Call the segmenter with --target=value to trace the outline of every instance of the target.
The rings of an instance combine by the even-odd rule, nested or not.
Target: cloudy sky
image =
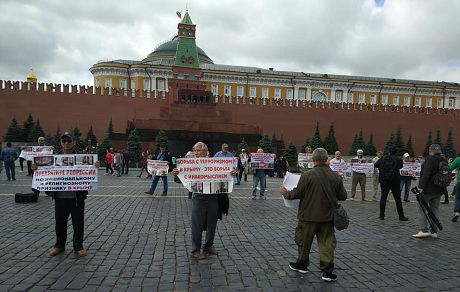
[[[160,44],[172,38],[177,31],[178,18],[175,11],[185,12],[187,3],[192,20],[197,26],[197,44],[218,64],[240,65],[303,72],[370,76],[439,81],[460,82],[460,1],[454,0],[253,0],[132,0],[128,1],[86,0],[71,1],[57,0],[0,0],[0,26],[1,30],[0,53],[0,80],[24,80],[31,66],[42,82],[93,84],[92,77],[88,69],[99,60],[116,59],[141,60]]]

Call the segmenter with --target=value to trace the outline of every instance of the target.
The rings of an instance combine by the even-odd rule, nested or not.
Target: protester
[[[380,212],[380,219],[384,221],[387,199],[390,190],[391,190],[395,201],[400,221],[408,221],[408,218],[404,216],[404,214],[401,199],[400,178],[400,174],[399,170],[403,167],[403,161],[398,157],[396,157],[397,149],[394,147],[390,147],[389,153],[377,161],[373,166],[379,170],[379,181],[381,185]]]
[[[207,194],[195,192],[192,195],[192,214],[191,218],[192,242],[192,257],[198,260],[205,259],[205,255],[217,255],[218,253],[214,246],[214,240],[218,217],[219,208],[218,203],[218,194]],[[208,148],[206,144],[202,142],[197,142],[193,148],[194,157],[208,157]],[[203,253],[201,253],[202,233],[206,229],[206,239],[203,248]],[[176,177],[179,173],[179,170],[175,167],[172,172]],[[236,173],[235,169],[230,173],[234,176]]]
[[[166,175],[158,176],[160,175],[155,175],[153,176],[153,180],[150,188],[149,191],[145,192],[145,194],[152,195],[154,194],[157,185],[160,178],[162,179],[163,183],[163,191],[161,195],[162,196],[167,196],[168,187],[167,174],[166,172]],[[170,155],[166,150],[166,145],[162,144],[161,144],[158,151],[156,152],[154,156],[154,160],[166,161],[170,164],[171,164],[171,160]]]
[[[241,154],[239,154],[240,159],[243,166],[244,179],[245,183],[247,180],[247,176],[249,172],[249,157],[247,153],[246,154],[246,149],[242,149],[241,152]],[[240,179],[242,179],[241,175],[240,174]]]
[[[421,172],[419,181],[418,190],[420,192],[435,216],[439,219],[439,208],[440,198],[443,193],[443,188],[434,184],[433,177],[438,171],[440,162],[445,159],[442,155],[442,151],[439,144],[431,144],[429,148],[429,153],[421,167]],[[417,217],[420,231],[412,236],[416,238],[426,238],[428,237],[437,238],[437,230],[430,230],[428,222],[419,204],[417,204],[417,208],[418,212]]]
[[[224,143],[221,147],[221,151],[219,151],[213,156],[216,157],[234,157],[232,153],[229,150],[228,152],[229,148],[228,144]]]
[[[244,172],[244,168],[242,163],[241,158],[240,156],[237,156],[237,173],[236,175],[237,181],[235,185],[239,185],[241,184],[241,180],[243,172]]]
[[[361,189],[361,193],[362,201],[366,201],[366,174],[364,173],[353,171],[352,176],[351,198],[352,202],[354,200],[356,192],[357,184],[359,183]],[[357,152],[357,156],[352,159],[353,163],[363,163],[368,162],[366,161],[368,160],[363,157],[363,150],[358,148]]]
[[[6,175],[7,177],[7,181],[11,181],[10,180],[14,181],[16,180],[15,175],[15,162],[19,156],[17,151],[14,147],[13,149],[11,142],[6,142],[6,147],[2,149],[2,153],[1,153]]]
[[[68,218],[70,213],[72,219],[73,235],[73,245],[74,253],[81,257],[87,256],[87,253],[83,246],[84,232],[84,220],[85,200],[87,197],[88,191],[55,191],[51,193],[55,203],[55,221],[56,243],[53,248],[49,251],[50,256],[55,256],[65,251],[67,232]],[[61,136],[61,143],[63,154],[70,154],[74,153],[73,149],[74,145],[73,137],[70,132],[64,132]],[[99,167],[99,161],[95,162],[96,167]]]
[[[460,181],[460,177],[458,174],[457,177],[457,181],[455,186],[454,187],[455,195],[454,214],[453,219],[452,217],[452,222],[457,222],[460,216],[460,194],[457,190],[459,189]],[[449,164],[449,168],[457,173],[460,169],[460,156],[453,161]]]
[[[330,160],[329,163],[344,163],[345,161],[342,157],[342,155],[340,151],[336,151],[335,153],[335,157]]]
[[[411,183],[414,178],[413,176],[405,175],[401,175],[400,186],[401,192],[402,192],[404,188],[404,202],[410,202],[409,197],[409,192],[411,188]],[[405,153],[403,156],[403,162],[410,162],[411,160],[410,155],[409,153]]]
[[[33,171],[31,167],[31,166],[33,162],[33,157],[28,157],[27,160],[27,164],[28,172],[27,176],[31,176],[33,175]],[[43,137],[38,137],[37,142],[37,146],[45,146],[45,138]],[[35,191],[34,192],[35,194]]]
[[[255,200],[256,198],[257,186],[258,186],[260,182],[260,199],[266,199],[265,193],[266,185],[266,180],[267,170],[265,169],[261,169],[253,168],[253,180],[252,199]],[[257,153],[264,153],[263,149],[259,148],[258,150],[257,148]]]
[[[293,270],[302,273],[307,273],[309,264],[309,255],[314,237],[316,236],[318,244],[320,263],[320,268],[322,272],[322,279],[328,282],[337,280],[337,275],[333,274],[334,266],[334,253],[336,245],[335,231],[333,221],[333,212],[338,200],[342,201],[347,199],[347,193],[344,187],[341,177],[330,169],[326,164],[328,158],[327,151],[322,148],[318,148],[313,151],[313,158],[314,168],[310,171],[303,173],[302,174],[296,188],[288,192],[284,186],[280,186],[279,191],[287,200],[300,199],[298,211],[298,223],[295,233],[295,241],[298,246],[298,257],[296,262],[290,262],[289,267]]]
[[[37,140],[38,147],[39,146],[45,146],[45,138],[43,137],[39,137]],[[35,196],[39,196],[40,192],[39,190],[32,188],[32,190]],[[33,171],[31,167],[31,172],[33,175]],[[29,163],[29,159],[27,163],[29,164]],[[31,164],[33,162],[31,161],[30,161]],[[54,153],[54,150],[53,151]]]
[[[379,182],[379,169],[374,167],[373,180],[373,196],[372,201],[377,201],[378,192]],[[383,153],[382,151],[378,151],[377,154],[377,156],[372,159],[372,163],[375,165],[383,155]]]

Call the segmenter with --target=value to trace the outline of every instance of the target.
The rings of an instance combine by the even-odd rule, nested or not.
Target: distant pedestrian
[[[361,193],[362,201],[366,201],[366,174],[361,172],[355,171],[353,171],[352,174],[351,198],[351,200],[354,200],[356,192],[357,184],[359,183],[361,189]],[[357,156],[352,159],[352,163],[358,164],[367,162],[366,158],[363,157],[364,153],[362,149],[358,149],[357,152]]]
[[[408,175],[401,175],[400,186],[401,192],[405,191],[404,192],[404,202],[410,202],[409,197],[411,186],[411,181],[416,179],[412,176]],[[403,156],[403,162],[410,162],[411,160],[410,154],[409,153],[405,153]]]
[[[265,169],[261,169],[253,168],[253,180],[252,199],[255,200],[256,198],[257,188],[260,182],[260,190],[259,195],[260,193],[260,199],[266,199],[265,193],[266,187],[266,180],[267,170]],[[257,153],[264,153],[263,149],[259,148],[258,150],[257,148]]]
[[[6,142],[6,147],[2,149],[2,153],[1,153],[6,175],[7,177],[7,181],[11,181],[10,180],[14,181],[16,180],[15,175],[15,162],[19,156],[17,151],[14,147],[13,149],[11,142]]]
[[[161,195],[162,196],[167,196],[168,188],[168,178],[167,173],[164,175],[153,175],[153,179],[149,191],[146,191],[145,194],[152,195],[154,194],[157,185],[160,178],[162,179],[163,183],[163,191]],[[170,153],[166,151],[166,145],[162,144],[161,144],[158,151],[153,155],[154,160],[167,161],[169,166],[171,163]]]
[[[457,222],[460,216],[460,192],[455,190],[459,190],[460,184],[460,177],[458,174],[457,176],[456,185],[454,186],[455,194],[454,217],[453,215],[452,222]],[[449,164],[449,168],[457,173],[460,169],[460,156],[459,155],[454,161]]]

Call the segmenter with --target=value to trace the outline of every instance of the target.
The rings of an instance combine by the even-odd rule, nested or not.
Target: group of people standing
[[[106,150],[105,160],[106,162],[106,171],[105,175],[111,175],[119,177],[122,175],[128,175],[129,171],[129,166],[131,159],[131,154],[126,149],[122,150],[114,149],[115,148],[110,148]]]

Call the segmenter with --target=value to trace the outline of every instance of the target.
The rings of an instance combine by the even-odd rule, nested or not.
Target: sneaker
[[[455,214],[452,219],[452,222],[457,222],[460,215],[460,213],[458,212],[456,213]]]
[[[354,200],[353,196],[351,199],[350,197],[350,201],[354,201]]]
[[[417,238],[426,238],[431,236],[431,233],[427,232],[420,231],[416,234],[412,235],[412,237]]]
[[[437,239],[435,238],[439,238],[438,237],[437,233],[430,233],[430,235],[431,237]]]
[[[372,200],[373,202],[377,202],[379,200],[377,198],[373,198]]]
[[[164,192],[160,195],[163,196],[167,196],[167,193]]]
[[[399,217],[399,221],[406,221],[410,220],[406,217],[402,216],[403,217]]]
[[[366,198],[362,198],[362,201],[367,201],[367,199]]]
[[[379,216],[379,218],[380,220],[384,220],[384,216]]]
[[[216,249],[212,246],[208,248],[203,248],[203,253],[206,255],[218,255],[218,253]]]
[[[84,257],[87,256],[87,251],[86,253],[85,249],[80,249],[82,250],[74,251],[74,253],[80,257]]]
[[[410,200],[406,199],[404,199],[404,202],[410,202]]]
[[[449,202],[450,201],[446,200],[442,202],[440,203],[442,204],[449,204]]]
[[[202,260],[206,258],[199,250],[197,251],[195,251],[191,253],[191,256],[196,259],[198,260]]]
[[[289,266],[291,270],[296,271],[297,271],[304,274],[309,272],[307,267],[300,264],[291,262],[290,264],[289,262]]]
[[[144,192],[144,194],[151,195],[153,195],[153,192],[147,191],[148,192]]]
[[[256,196],[252,196],[252,200],[255,200],[256,198]]]
[[[266,196],[262,195],[260,197],[261,200],[266,200]]]
[[[51,256],[55,256],[65,251],[65,248],[62,248],[54,247],[49,250],[49,255]]]
[[[324,272],[322,276],[322,280],[326,282],[330,282],[338,280],[337,279],[337,275],[332,273],[333,272]]]

